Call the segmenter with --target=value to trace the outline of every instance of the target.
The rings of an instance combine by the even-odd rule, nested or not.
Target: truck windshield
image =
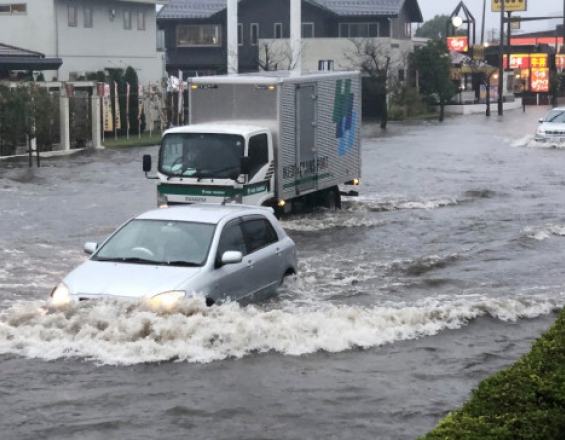
[[[238,135],[203,133],[176,133],[167,135],[163,140],[160,153],[160,170],[164,175],[172,176],[202,178],[227,178],[236,179],[240,174],[241,159],[244,153],[244,138]]]

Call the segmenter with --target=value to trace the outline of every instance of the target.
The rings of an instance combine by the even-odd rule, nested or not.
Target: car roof
[[[188,221],[213,224],[218,224],[223,219],[227,217],[235,217],[243,215],[263,214],[272,212],[272,208],[243,205],[241,204],[228,204],[224,205],[212,204],[195,204],[193,205],[186,205],[163,208],[148,211],[136,217],[136,219],[147,220],[159,220]]]
[[[551,110],[549,111],[565,111],[565,107],[558,107],[554,108]]]

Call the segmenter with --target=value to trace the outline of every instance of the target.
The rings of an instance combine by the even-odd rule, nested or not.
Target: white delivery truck
[[[157,177],[160,181],[157,189],[159,206],[190,203],[222,203],[231,202],[274,207],[277,213],[290,212],[293,207],[306,204],[323,204],[329,207],[340,207],[340,185],[358,185],[361,173],[361,80],[359,72],[324,72],[297,75],[278,71],[274,72],[191,78],[189,82],[189,125],[170,129],[164,133],[159,153]],[[151,155],[143,157],[143,169],[146,174],[151,170]]]

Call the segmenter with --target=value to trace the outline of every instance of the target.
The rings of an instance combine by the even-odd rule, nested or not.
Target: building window
[[[23,3],[19,3],[17,4],[6,4],[0,5],[0,15],[21,15],[26,14],[27,10],[27,5]]]
[[[241,46],[244,44],[243,25],[242,23],[238,23],[238,45]]]
[[[141,30],[142,31],[146,29],[145,12],[145,11],[138,10],[137,13],[137,30]]]
[[[319,60],[318,63],[318,70],[321,71],[333,71],[334,69],[334,60]]]
[[[164,30],[160,30],[158,29],[156,34],[157,42],[157,51],[165,51],[166,47],[165,46],[165,32]]]
[[[250,41],[251,45],[255,46],[258,44],[259,36],[259,24],[257,23],[252,23],[250,26]]]
[[[221,46],[221,29],[220,25],[206,24],[200,25],[178,25],[176,29],[177,33],[177,47],[192,47]]]
[[[68,5],[68,26],[71,27],[76,27],[78,24],[78,11],[76,6],[72,5]]]
[[[91,7],[85,7],[83,12],[84,26],[86,28],[92,28],[93,26],[93,11]]]
[[[132,15],[130,10],[124,10],[123,17],[123,23],[124,29],[129,30],[132,28]]]
[[[283,37],[283,23],[275,23],[274,26],[274,38],[277,39],[282,39]]]
[[[302,38],[314,38],[315,35],[314,24],[313,22],[309,22],[307,23],[302,23]]]
[[[339,28],[339,36],[342,38],[371,38],[379,36],[379,22],[372,22],[370,23],[340,23]]]

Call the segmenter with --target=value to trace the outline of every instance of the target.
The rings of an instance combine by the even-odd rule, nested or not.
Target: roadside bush
[[[403,120],[413,118],[430,113],[431,111],[429,106],[424,101],[416,89],[416,88],[404,85],[396,87],[391,97],[390,102],[389,117],[393,120]]]
[[[14,155],[18,146],[25,145],[28,137],[36,137],[38,148],[42,150],[50,149],[53,143],[54,137],[57,132],[56,119],[58,115],[57,102],[46,89],[35,85],[27,84],[14,87],[0,86],[0,155]]]
[[[427,440],[443,440],[447,439],[470,440],[559,440],[565,439],[565,309],[550,330],[536,341],[531,351],[511,367],[498,373],[483,381],[473,393],[471,399],[460,409],[451,413],[430,433],[422,439]]]

